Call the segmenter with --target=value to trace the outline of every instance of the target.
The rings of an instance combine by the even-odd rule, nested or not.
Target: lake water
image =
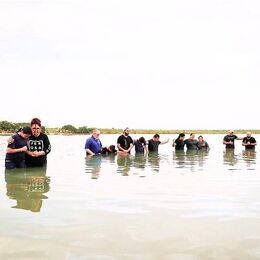
[[[84,147],[86,136],[49,136],[52,146],[52,151],[49,155],[47,169],[30,169],[5,173],[4,164],[6,137],[0,137],[0,223],[0,259],[109,259],[233,259],[260,259],[260,186],[259,157],[257,153],[246,153],[241,145],[241,141],[237,141],[234,153],[226,152],[222,144],[223,135],[204,135],[211,147],[210,153],[174,153],[170,142],[160,146],[159,155],[141,156],[118,156],[102,157],[96,156],[89,160],[85,158]],[[104,145],[116,143],[117,135],[100,135]],[[173,135],[162,135],[161,140],[177,138]],[[260,136],[255,136],[259,144]],[[153,135],[146,135],[150,139]]]

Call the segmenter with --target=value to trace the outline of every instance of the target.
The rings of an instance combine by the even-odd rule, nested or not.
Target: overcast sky
[[[2,98],[0,104],[0,120],[17,121],[29,121],[33,117],[40,117],[46,126],[61,126],[68,123],[78,126],[149,128],[181,129],[260,128],[259,116],[260,112],[260,0],[168,0],[153,1],[149,0],[95,0],[91,1],[83,0],[58,1],[52,0],[0,0],[0,81]]]

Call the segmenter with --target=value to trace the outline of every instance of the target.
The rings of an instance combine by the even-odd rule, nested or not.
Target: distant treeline
[[[153,134],[157,133],[160,134],[174,134],[185,133],[190,134],[188,133],[201,134],[225,134],[229,131],[225,129],[218,130],[194,129],[178,129],[173,130],[157,129],[130,129],[130,134]],[[46,132],[48,134],[91,134],[95,127],[90,127],[84,126],[78,127],[78,128],[72,125],[68,124],[61,127],[49,128],[42,125],[42,132]],[[25,122],[16,123],[5,121],[0,121],[0,134],[7,134],[16,132],[20,128],[24,126],[28,126],[30,124]],[[102,134],[118,134],[122,133],[122,129],[114,128],[99,128]],[[234,132],[240,134],[245,134],[248,130],[254,134],[260,134],[260,129],[238,129]]]

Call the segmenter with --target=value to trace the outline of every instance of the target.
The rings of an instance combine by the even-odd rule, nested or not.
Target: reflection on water
[[[130,155],[126,154],[127,155],[123,154],[118,154],[117,157],[117,167],[118,165],[117,172],[119,173],[123,176],[129,176],[129,174],[132,164],[132,157]]]
[[[151,170],[155,172],[159,172],[160,164],[160,155],[156,152],[152,152],[148,154],[148,164]]]
[[[255,150],[243,150],[242,153],[242,157],[244,161],[245,162],[248,169],[249,170],[253,170],[255,169],[256,161],[256,154]]]
[[[49,191],[50,187],[50,178],[46,176],[46,167],[40,168],[31,168],[23,169],[7,170],[5,171],[6,191],[7,189],[6,195],[11,199],[16,201],[17,205],[12,207],[13,208],[28,210],[35,212],[40,212],[42,205],[42,200],[49,198],[44,194]]]
[[[53,151],[48,157],[48,168],[47,175],[51,177],[51,191],[49,185],[49,180],[45,172],[37,174],[34,170],[4,172],[4,156],[0,156],[3,174],[0,180],[0,217],[1,221],[0,230],[1,237],[0,250],[0,259],[34,259],[41,255],[43,259],[191,259],[260,259],[260,182],[259,159],[255,151],[244,151],[242,146],[237,145],[235,150],[223,151],[222,140],[224,136],[214,135],[207,138],[211,147],[211,151],[173,151],[170,143],[160,146],[159,153],[151,153],[146,156],[133,154],[129,155],[95,156],[86,158],[82,145],[85,141],[85,137],[77,136],[51,136]],[[108,135],[105,143],[113,143],[114,136]],[[13,210],[12,206],[27,210]],[[37,215],[29,211],[38,211]]]
[[[177,150],[173,152],[173,161],[177,169],[178,168],[186,168],[191,170],[192,171],[199,171],[203,169],[204,164],[205,164],[209,154],[210,153],[206,150],[189,150],[185,151],[181,150]]]
[[[86,162],[86,166],[85,171],[86,173],[90,173],[92,179],[98,179],[100,174],[101,168],[101,162],[102,156],[100,155],[95,155],[93,156],[87,156],[85,162]]]
[[[228,170],[232,170],[230,171],[237,170],[241,170],[243,166],[245,166],[247,170],[254,170],[255,168],[254,169],[256,162],[256,152],[253,150],[243,150],[242,153],[238,153],[233,149],[227,149],[223,151],[223,161],[224,165],[228,166]]]

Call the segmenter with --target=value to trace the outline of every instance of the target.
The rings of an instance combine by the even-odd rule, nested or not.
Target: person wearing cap
[[[129,129],[128,127],[124,129],[122,134],[118,137],[117,142],[117,147],[119,152],[127,153],[131,153],[130,152],[133,146],[133,142],[134,143],[132,138],[129,134]]]
[[[102,150],[102,144],[99,138],[100,134],[100,131],[98,129],[94,129],[92,133],[92,136],[87,139],[85,145],[86,154],[90,156],[97,155],[95,154],[100,154]]]
[[[257,143],[254,137],[252,137],[252,133],[251,132],[247,132],[246,137],[244,137],[242,141],[242,145],[246,147],[244,148],[247,150],[254,150]]]
[[[223,138],[223,144],[225,144],[227,149],[234,149],[235,147],[235,140],[242,140],[242,138],[241,138],[236,135],[235,135],[233,130],[230,130],[227,135]]]
[[[12,143],[8,143],[6,152],[5,163],[5,167],[6,169],[25,168],[25,153],[27,150],[27,145],[28,139],[32,133],[31,128],[27,126],[28,127],[23,127],[19,132],[13,135],[12,136],[13,141]]]

